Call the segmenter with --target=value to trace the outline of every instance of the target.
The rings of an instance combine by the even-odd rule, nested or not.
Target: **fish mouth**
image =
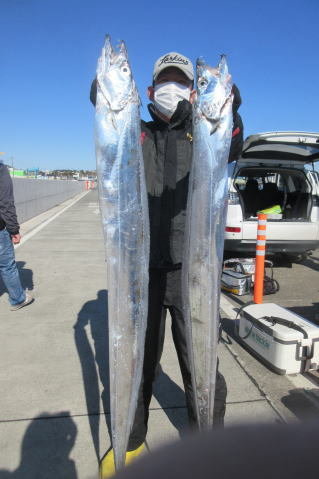
[[[105,39],[104,47],[105,53],[105,57],[110,60],[108,66],[111,67],[112,65],[116,65],[120,62],[121,64],[124,60],[128,62],[128,54],[126,46],[124,41],[120,40],[118,44],[114,48],[111,41],[111,36],[108,34],[106,34]]]
[[[111,37],[108,33],[105,37],[104,45],[98,62],[97,73],[97,84],[110,110],[115,111],[122,110],[129,102],[140,103],[134,80],[132,76],[131,69],[129,62],[127,49],[123,40],[119,41],[115,48],[112,44]]]
[[[201,118],[205,118],[211,125],[211,129],[210,134],[213,134],[217,129],[224,111],[229,102],[232,101],[232,84],[231,77],[229,74],[225,55],[223,54],[217,67],[212,67],[208,65],[203,57],[199,57],[196,62],[197,78],[197,97],[198,101],[195,109],[198,122]],[[215,103],[211,103],[211,97],[215,95],[216,87],[220,91],[220,95],[217,95],[221,99]]]
[[[227,78],[229,74],[228,69],[226,58],[226,54],[222,54],[219,63],[217,67],[212,67],[208,64],[204,58],[205,57],[198,57],[196,63],[197,75],[200,76],[200,74],[201,70],[205,70],[209,71],[212,75],[220,77]]]

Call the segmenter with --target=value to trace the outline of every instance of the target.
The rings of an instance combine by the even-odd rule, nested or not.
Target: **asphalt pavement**
[[[107,341],[107,290],[104,248],[96,191],[90,191],[22,225],[25,240],[16,250],[16,258],[24,285],[32,291],[35,297],[34,304],[15,312],[11,312],[4,287],[0,284],[0,468],[0,477],[22,477],[26,479],[91,479],[97,477],[98,461],[110,445],[109,425]],[[270,394],[271,384],[281,378],[260,366],[258,374],[250,363],[251,356],[239,346],[231,335],[233,317],[237,303],[224,297],[223,319],[229,324],[219,348],[220,368],[226,379],[228,390],[225,426],[250,422],[284,422],[299,420],[290,403],[286,406]],[[187,419],[180,373],[168,323],[161,366],[162,370],[157,379],[151,404],[147,445],[150,452],[165,443],[180,439],[187,430]],[[281,379],[280,387],[287,388],[286,395],[297,388],[286,377]]]

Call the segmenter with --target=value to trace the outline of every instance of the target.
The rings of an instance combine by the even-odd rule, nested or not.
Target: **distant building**
[[[12,177],[25,177],[25,171],[21,169],[16,169],[9,166],[8,165],[9,172]]]

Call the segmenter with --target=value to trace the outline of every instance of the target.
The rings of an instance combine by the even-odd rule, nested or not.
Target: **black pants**
[[[181,270],[167,271],[153,268],[150,272],[149,285],[149,303],[148,320],[145,343],[143,374],[135,418],[127,450],[134,450],[145,441],[149,414],[149,406],[152,395],[152,387],[157,367],[160,361],[164,340],[166,312],[168,308],[172,319],[172,334],[183,379],[189,422],[191,427],[196,428],[196,417],[193,399],[193,392],[190,369],[187,352],[184,319],[182,309],[181,286]],[[222,425],[225,413],[227,389],[224,377],[217,371],[214,413],[214,425]]]

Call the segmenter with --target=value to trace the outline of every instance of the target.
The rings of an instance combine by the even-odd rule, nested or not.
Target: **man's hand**
[[[18,233],[19,234],[11,235],[11,237],[13,244],[19,244],[21,239],[21,235]]]

